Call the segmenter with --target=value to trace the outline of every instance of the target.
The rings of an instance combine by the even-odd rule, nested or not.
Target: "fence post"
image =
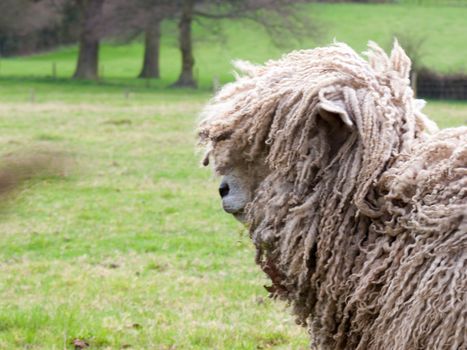
[[[34,103],[35,101],[35,90],[36,89],[32,88],[30,90],[30,103]]]
[[[216,74],[213,78],[212,84],[213,88],[213,92],[215,93],[219,91],[220,89],[220,83],[219,78]]]
[[[55,80],[57,77],[57,71],[56,62],[52,62],[52,78]]]
[[[97,76],[97,80],[99,84],[104,78],[104,74],[105,70],[104,69],[104,65],[101,65],[98,72]]]
[[[411,85],[413,92],[413,96],[416,97],[417,97],[417,73],[414,69],[411,73]]]

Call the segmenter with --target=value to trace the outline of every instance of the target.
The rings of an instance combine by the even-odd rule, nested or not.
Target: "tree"
[[[61,0],[41,0],[37,1],[31,0],[0,0],[0,55],[7,55],[34,52],[44,38],[43,37],[44,32],[52,30],[61,20]]]
[[[160,52],[161,23],[162,22],[159,18],[155,18],[153,23],[148,24],[144,32],[144,56],[142,68],[138,78],[159,78],[160,76],[159,60]]]
[[[159,78],[160,74],[159,63],[160,42],[161,34],[161,25],[164,20],[174,15],[177,8],[176,1],[168,0],[112,0],[105,10],[104,18],[105,26],[105,36],[112,37],[125,41],[129,41],[142,34],[144,37],[144,52],[142,68],[139,75],[140,78]]]
[[[181,12],[178,25],[179,31],[179,46],[181,54],[182,63],[182,67],[180,75],[177,81],[172,85],[175,87],[191,87],[195,88],[197,85],[193,73],[194,62],[192,39],[192,25],[194,12],[195,0],[183,0],[181,6]]]
[[[81,20],[81,26],[79,42],[79,49],[77,65],[73,78],[78,79],[98,79],[98,63],[100,39],[100,33],[99,29],[102,24],[102,19],[104,0],[75,0],[77,6],[80,12]]]
[[[141,23],[144,23],[144,57],[141,72],[139,75],[140,78],[159,78],[160,76],[159,60],[160,50],[161,26],[163,20],[172,16],[176,10],[176,4],[170,0],[139,0],[144,2],[144,7],[146,16],[138,16],[144,19]]]

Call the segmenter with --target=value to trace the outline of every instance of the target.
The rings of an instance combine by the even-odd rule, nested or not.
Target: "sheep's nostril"
[[[222,182],[220,185],[219,189],[219,193],[221,197],[222,198],[228,195],[230,190],[229,186],[226,182]]]

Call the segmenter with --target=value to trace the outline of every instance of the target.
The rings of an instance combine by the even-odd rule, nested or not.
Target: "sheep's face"
[[[238,174],[239,173],[234,171],[224,176],[223,177],[218,190],[222,200],[222,207],[226,212],[231,214],[240,221],[244,222],[244,210],[246,205],[251,199],[251,192],[252,192],[248,183],[244,177]]]
[[[226,212],[231,214],[238,220],[245,223],[245,207],[254,197],[255,192],[259,185],[268,173],[268,169],[263,160],[252,165],[239,167],[233,166],[224,171],[219,187],[219,192],[222,202],[222,207]]]

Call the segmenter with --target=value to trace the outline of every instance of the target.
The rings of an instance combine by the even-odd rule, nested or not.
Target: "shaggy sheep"
[[[247,223],[257,252],[256,261],[273,282],[268,289],[272,296],[286,300],[291,304],[298,323],[309,327],[313,349],[467,349],[467,127],[437,131],[436,125],[421,113],[422,103],[414,98],[409,82],[410,60],[396,42],[389,58],[375,43],[370,43],[366,61],[344,44],[295,52],[261,66],[237,61],[236,66],[243,74],[222,89],[204,110],[199,129],[200,141],[207,149],[205,165],[212,159],[217,173],[224,176],[220,189],[224,209]]]

